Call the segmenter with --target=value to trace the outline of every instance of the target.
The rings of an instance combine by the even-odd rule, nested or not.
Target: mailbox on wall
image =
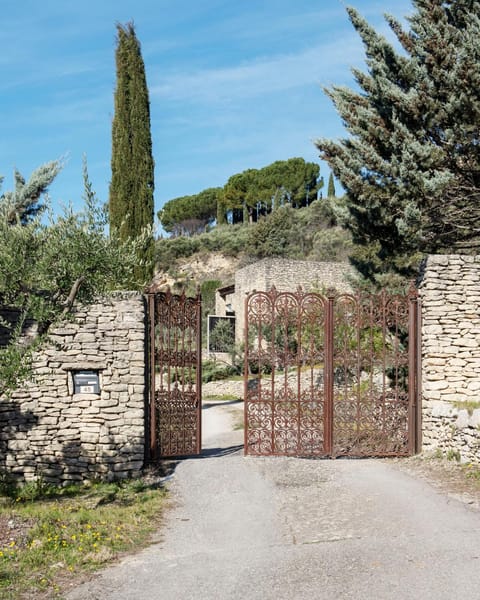
[[[74,393],[77,394],[83,393],[87,393],[100,394],[99,371],[87,370],[73,372]]]

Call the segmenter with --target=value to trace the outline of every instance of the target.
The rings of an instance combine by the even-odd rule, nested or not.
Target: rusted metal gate
[[[148,460],[154,461],[164,457],[195,455],[201,453],[201,299],[199,294],[192,299],[184,294],[172,294],[169,290],[165,292],[148,294],[150,339],[149,357],[150,369],[150,386],[148,419],[149,437]]]
[[[338,456],[402,456],[417,452],[419,443],[419,302],[414,286],[404,295],[365,295],[305,293],[300,289],[295,292],[253,292],[246,298],[245,377],[245,453],[251,455]]]

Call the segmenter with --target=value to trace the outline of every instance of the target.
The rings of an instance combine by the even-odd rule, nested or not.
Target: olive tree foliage
[[[355,246],[353,262],[366,278],[379,284],[396,275],[412,276],[423,254],[430,253],[479,251],[480,243],[480,20],[480,0],[412,0],[414,11],[407,21],[407,27],[393,17],[386,14],[386,20],[401,46],[399,51],[374,29],[353,9],[347,9],[351,22],[363,41],[366,53],[367,71],[353,70],[359,91],[342,86],[334,86],[327,91],[344,123],[349,136],[337,141],[322,139],[317,141],[321,159],[325,159],[346,191],[344,223],[352,233]]]
[[[138,286],[134,276],[138,247],[145,242],[141,239],[122,241],[115,233],[109,236],[105,233],[108,222],[106,211],[99,203],[88,179],[86,163],[84,167],[84,209],[75,213],[70,205],[60,216],[55,216],[51,210],[43,187],[41,210],[32,211],[33,206],[39,206],[38,187],[31,182],[42,172],[46,182],[60,165],[55,168],[40,168],[24,186],[24,190],[32,190],[31,196],[6,192],[0,198],[0,313],[7,308],[16,318],[12,320],[0,319],[0,336],[4,342],[0,350],[0,394],[13,387],[27,374],[33,350],[41,344],[53,323],[68,318],[74,302],[89,303],[98,295],[114,289],[131,289]],[[33,324],[26,336],[26,327]]]
[[[326,198],[316,200],[307,208],[300,210],[295,210],[288,204],[275,210],[248,229],[247,246],[246,251],[248,255],[259,259],[273,256],[290,258],[338,262],[346,261],[351,249],[351,241],[349,233],[337,225],[336,208],[342,203],[342,199]]]
[[[291,251],[293,243],[299,239],[299,224],[295,217],[295,212],[290,205],[280,207],[269,215],[259,221],[255,226],[250,229],[249,242],[249,252],[259,259],[269,257],[288,257]]]

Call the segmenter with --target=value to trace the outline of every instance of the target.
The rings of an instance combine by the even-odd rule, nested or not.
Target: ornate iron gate
[[[148,457],[152,461],[165,457],[193,455],[201,453],[201,299],[199,294],[194,298],[189,298],[183,293],[179,295],[168,292],[148,294],[149,311],[150,345],[149,359],[150,363],[149,426],[150,435]]]
[[[245,453],[252,455],[331,456],[399,456],[411,454],[418,450],[419,396],[419,315],[417,294],[413,286],[406,295],[362,295],[305,293],[300,289],[295,292],[253,292],[246,298],[245,380]]]

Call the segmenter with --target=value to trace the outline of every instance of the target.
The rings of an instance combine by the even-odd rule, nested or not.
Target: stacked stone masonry
[[[422,304],[422,325],[423,451],[440,451],[446,456],[466,462],[480,463],[480,256],[428,256],[421,274],[420,293]]]
[[[270,290],[273,285],[280,291],[289,291],[294,290],[299,286],[308,291],[314,290],[320,292],[332,287],[341,292],[351,292],[351,286],[347,280],[354,275],[353,269],[347,263],[302,261],[298,260],[278,258],[266,258],[237,271],[235,275],[235,289],[243,300],[244,295],[254,290]]]
[[[86,308],[77,308],[74,319],[51,330],[49,344],[34,357],[34,378],[10,396],[0,398],[0,468],[23,480],[32,480],[41,476],[46,482],[59,483],[97,479],[117,479],[137,476],[143,468],[145,447],[146,353],[146,322],[145,300],[141,294],[121,291]],[[423,267],[419,287],[422,309],[422,332],[423,450],[441,452],[466,462],[480,462],[480,257],[456,256],[430,256]],[[267,289],[274,283],[280,289],[286,289],[280,280],[269,277],[276,265],[276,261],[267,261],[240,274],[235,286],[243,299],[247,288]],[[99,377],[99,393],[75,393],[74,375],[83,370],[97,372]],[[338,284],[348,276],[343,267],[337,273],[315,278],[321,288],[323,282]],[[295,269],[298,274],[296,282],[307,286],[309,270],[303,276],[298,262],[292,261],[291,283]]]
[[[96,479],[118,479],[137,476],[143,467],[145,446],[145,309],[143,295],[132,292],[119,292],[88,307],[77,309],[72,320],[50,330],[49,345],[35,355],[33,367],[34,377],[9,397],[0,398],[0,468],[22,480],[31,480],[41,477],[47,482],[58,483]],[[74,388],[74,376],[80,371],[92,371],[99,376],[99,393],[75,393],[86,388]]]

